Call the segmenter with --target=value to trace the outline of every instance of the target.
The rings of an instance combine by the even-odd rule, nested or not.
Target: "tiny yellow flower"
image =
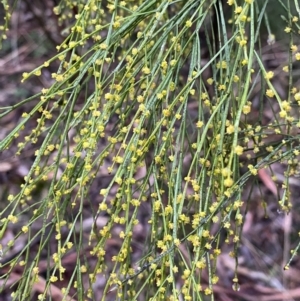
[[[209,250],[210,249],[212,248],[211,244],[207,243],[205,244],[205,248]]]
[[[22,82],[23,82],[29,77],[29,73],[25,72],[22,74]]]
[[[107,192],[107,189],[101,189],[100,191],[100,195],[101,195],[105,196]]]
[[[195,89],[192,89],[189,91],[190,95],[194,95],[195,93]]]
[[[248,42],[244,39],[243,39],[239,41],[239,45],[242,47],[246,45],[247,43]]]
[[[175,156],[171,155],[170,154],[169,159],[172,163],[174,161],[174,157]]]
[[[115,21],[113,24],[114,29],[115,28],[119,28],[121,24],[119,21]]]
[[[173,59],[170,61],[170,65],[173,67],[176,65],[177,61],[178,60]]]
[[[38,71],[37,69],[34,73],[36,76],[40,76],[41,74],[41,70],[39,69]]]
[[[241,6],[237,6],[235,10],[235,11],[236,14],[240,14],[242,11],[242,7]]]
[[[274,72],[272,71],[270,71],[265,74],[265,79],[267,79],[268,80],[273,78],[274,74]]]
[[[163,61],[161,64],[161,66],[163,69],[167,69],[168,65],[167,61]]]
[[[28,231],[28,226],[23,226],[22,228],[22,232],[27,233]]]
[[[80,272],[82,273],[86,273],[87,269],[85,265],[82,265],[80,268]]]
[[[39,272],[39,268],[38,267],[34,267],[32,270],[34,274],[38,274]]]
[[[226,129],[226,133],[229,134],[235,133],[234,132],[234,126],[233,125],[229,125]]]
[[[234,76],[233,81],[236,82],[240,81],[239,80],[239,76],[235,75]]]
[[[285,72],[289,72],[289,67],[287,66],[285,66],[281,69]]]
[[[197,129],[198,128],[201,128],[203,125],[204,124],[203,121],[198,121],[196,124]]]
[[[186,24],[185,22],[186,27],[190,28],[192,26],[192,22],[193,21],[189,20],[187,22],[186,20]]]
[[[238,145],[235,147],[235,153],[239,156],[243,154],[243,147]]]
[[[271,98],[274,97],[275,94],[274,93],[271,89],[267,89],[266,94],[267,96]]]
[[[248,168],[251,174],[253,175],[257,175],[257,171],[258,172],[256,168],[252,165],[250,164],[249,166],[248,164]]]
[[[133,48],[132,51],[133,56],[134,55],[138,54],[138,49],[137,48]]]
[[[227,187],[231,187],[232,186],[234,182],[232,178],[228,177],[226,177],[228,178],[224,180],[224,186]]]
[[[291,50],[293,53],[297,51],[298,49],[297,45],[291,45]]]
[[[279,114],[281,118],[285,118],[287,116],[287,112],[284,110],[282,110],[282,112],[281,110]]]
[[[102,43],[99,45],[100,49],[104,50],[107,49],[107,44],[103,43]]]
[[[227,62],[225,61],[220,61],[222,62],[218,62],[217,65],[216,65],[218,69],[223,68],[221,69],[226,69],[227,67]]]
[[[246,115],[249,114],[251,111],[251,106],[249,105],[245,105],[242,110],[244,112],[242,113]]]
[[[248,64],[248,60],[246,59],[245,59],[241,61],[242,66],[244,66]]]
[[[50,278],[50,282],[56,282],[58,279],[56,276],[52,275]]]
[[[295,94],[294,97],[296,101],[300,101],[300,92],[299,92]]]
[[[151,70],[147,67],[145,67],[142,69],[143,73],[147,75],[151,73]]]
[[[214,81],[212,78],[208,78],[210,79],[207,79],[207,83],[210,85],[212,85]]]
[[[291,28],[289,27],[287,27],[283,30],[287,33],[290,33],[291,32]]]
[[[273,45],[275,42],[276,41],[275,36],[274,34],[269,34],[267,41],[268,45]]]
[[[221,91],[225,91],[226,89],[226,85],[222,84],[221,83],[218,87],[218,90]]]

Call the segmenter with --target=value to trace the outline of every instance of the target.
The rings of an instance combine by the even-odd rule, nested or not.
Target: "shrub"
[[[40,92],[22,101],[1,108],[1,119],[19,109],[23,111],[21,121],[0,141],[0,148],[4,153],[13,150],[17,156],[35,147],[33,162],[18,191],[9,195],[1,210],[1,239],[14,223],[14,237],[3,246],[2,279],[9,282],[17,269],[22,274],[12,287],[12,300],[27,300],[36,292],[39,300],[52,299],[135,300],[206,300],[207,296],[213,297],[214,284],[218,282],[217,261],[226,242],[232,246],[231,256],[238,262],[238,250],[244,218],[248,205],[244,189],[247,183],[258,180],[260,171],[279,161],[286,169],[282,189],[278,194],[278,209],[287,212],[292,210],[288,178],[299,175],[299,116],[300,92],[295,84],[297,77],[293,72],[300,58],[296,43],[299,39],[299,8],[296,0],[294,9],[280,0],[274,1],[281,10],[281,34],[287,43],[282,64],[274,66],[275,59],[263,59],[267,54],[271,55],[276,43],[268,11],[272,1],[235,0],[223,1],[93,1],[61,1],[53,10],[66,37],[52,57],[30,72],[22,73],[24,85],[34,77],[46,77],[46,71],[57,69]],[[4,1],[5,15],[2,38],[6,38],[10,9]],[[233,289],[239,290],[238,274],[236,269],[232,281]],[[278,79],[283,79],[284,91],[278,89]],[[20,250],[16,247],[25,237],[27,241]]]

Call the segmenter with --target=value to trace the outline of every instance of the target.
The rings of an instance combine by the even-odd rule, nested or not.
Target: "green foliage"
[[[268,70],[262,57],[265,47],[271,47],[277,37],[273,37],[271,17],[265,13],[271,5],[271,1],[231,0],[224,4],[219,1],[100,1],[92,0],[75,2],[62,1],[54,10],[67,38],[57,48],[58,53],[32,72],[23,74],[23,81],[42,74],[44,70],[59,62],[60,66],[52,76],[52,82],[39,93],[14,105],[1,108],[0,118],[31,103],[31,110],[23,113],[23,119],[0,143],[0,150],[8,150],[18,141],[17,156],[32,145],[38,145],[34,161],[17,194],[9,195],[5,206],[1,212],[1,238],[9,225],[22,221],[22,226],[13,240],[3,247],[3,265],[8,271],[1,277],[8,280],[13,266],[22,265],[24,272],[14,289],[13,300],[28,300],[34,283],[39,282],[39,262],[47,256],[47,283],[45,291],[39,295],[39,301],[47,298],[53,284],[58,285],[65,278],[63,260],[67,253],[75,253],[74,267],[67,284],[62,291],[66,300],[73,294],[78,301],[87,299],[100,300],[91,288],[98,278],[106,276],[101,300],[110,300],[110,294],[115,294],[115,300],[158,300],[207,300],[205,296],[213,296],[213,285],[217,282],[216,263],[224,242],[232,243],[232,256],[236,258],[246,206],[243,196],[243,187],[251,177],[257,177],[258,171],[279,161],[287,165],[283,190],[279,205],[284,212],[291,210],[288,179],[299,172],[299,117],[300,91],[294,86],[293,65],[300,55],[295,45],[299,38],[299,14],[294,14],[288,3],[272,0],[282,8],[282,33],[290,45],[286,49],[286,64],[275,70]],[[132,254],[137,243],[136,231],[145,218],[148,230],[136,259]],[[285,95],[279,93],[273,81],[278,72],[285,72],[289,85]],[[9,258],[10,249],[23,235],[28,235],[28,244],[16,257]],[[268,123],[263,122],[263,110],[271,107],[274,113]],[[47,187],[47,194],[35,199],[40,186]],[[118,240],[118,250],[114,254],[110,247],[113,240]],[[92,221],[87,231],[82,221],[92,216]],[[30,251],[31,246],[37,239],[40,245],[34,253]],[[98,184],[98,196],[93,199],[90,192]],[[36,121],[36,127],[28,131],[27,123]],[[233,280],[233,289],[238,289],[237,274]],[[272,146],[268,141],[275,135],[283,139],[276,139]],[[209,279],[208,283],[203,280],[203,271],[207,271]],[[295,0],[296,12],[300,9]]]

